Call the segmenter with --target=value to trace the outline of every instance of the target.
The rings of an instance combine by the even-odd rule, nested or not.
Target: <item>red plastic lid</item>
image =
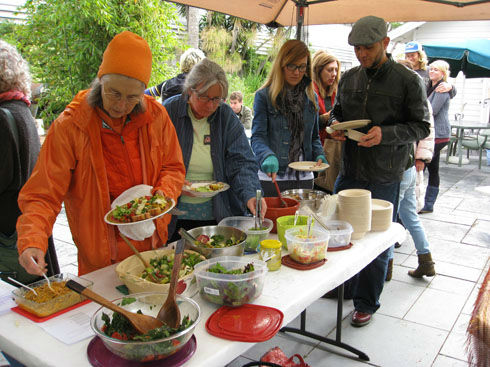
[[[296,261],[291,258],[290,255],[286,255],[282,257],[281,261],[283,265],[299,270],[309,270],[317,268],[323,265],[327,260],[328,259],[323,259],[314,263],[308,264],[303,264]]]
[[[246,342],[262,342],[271,339],[279,330],[282,324],[284,315],[281,311],[275,308],[265,306],[250,304],[246,304],[239,307],[233,307],[223,306],[213,313],[208,319],[206,323],[206,329],[212,335],[225,339]]]

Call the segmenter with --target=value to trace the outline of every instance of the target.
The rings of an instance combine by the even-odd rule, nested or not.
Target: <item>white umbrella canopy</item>
[[[461,0],[457,1],[447,0],[175,0],[171,1],[174,2],[208,10],[216,11],[263,24],[274,24],[280,26],[290,26],[298,24],[297,14],[299,7],[304,6],[304,19],[301,23],[308,25],[353,23],[360,18],[367,15],[375,15],[389,22],[426,21],[473,20],[490,20],[490,0]]]

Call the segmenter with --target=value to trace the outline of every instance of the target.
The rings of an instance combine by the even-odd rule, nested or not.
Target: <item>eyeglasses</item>
[[[203,95],[199,95],[196,89],[192,89],[193,92],[196,93],[197,97],[198,100],[203,103],[207,103],[211,102],[215,105],[216,105],[224,101],[225,100],[221,97],[218,97],[210,98],[207,96]]]
[[[104,95],[112,102],[120,102],[123,98],[121,94],[122,93],[114,92],[103,92]],[[130,96],[125,98],[125,102],[128,104],[134,104],[138,103],[141,99],[141,97],[139,96]]]
[[[292,64],[287,64],[286,67],[289,71],[294,72],[297,70],[299,70],[301,72],[305,72],[307,68],[307,65],[305,64],[297,65],[290,63]]]

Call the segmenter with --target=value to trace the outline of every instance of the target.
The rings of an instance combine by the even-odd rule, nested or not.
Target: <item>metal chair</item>
[[[475,137],[464,138],[461,143],[463,147],[467,148],[467,154],[469,158],[469,150],[477,150],[479,153],[479,169],[481,169],[481,164],[483,152],[484,149],[490,149],[490,138],[489,140],[490,132],[488,129],[479,129]]]

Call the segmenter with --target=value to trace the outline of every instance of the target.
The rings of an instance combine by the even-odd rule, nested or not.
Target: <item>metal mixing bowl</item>
[[[240,242],[237,244],[232,246],[221,248],[208,248],[201,246],[195,246],[190,248],[201,253],[207,258],[211,258],[221,256],[242,256],[244,251],[247,236],[245,232],[233,227],[225,226],[202,226],[186,231],[195,238],[202,234],[210,237],[218,234],[224,236],[226,240],[233,236]]]
[[[313,210],[316,211],[320,208],[321,201],[328,193],[318,190],[306,189],[293,189],[287,190],[281,192],[282,197],[288,197],[300,201],[300,207],[307,205]]]

